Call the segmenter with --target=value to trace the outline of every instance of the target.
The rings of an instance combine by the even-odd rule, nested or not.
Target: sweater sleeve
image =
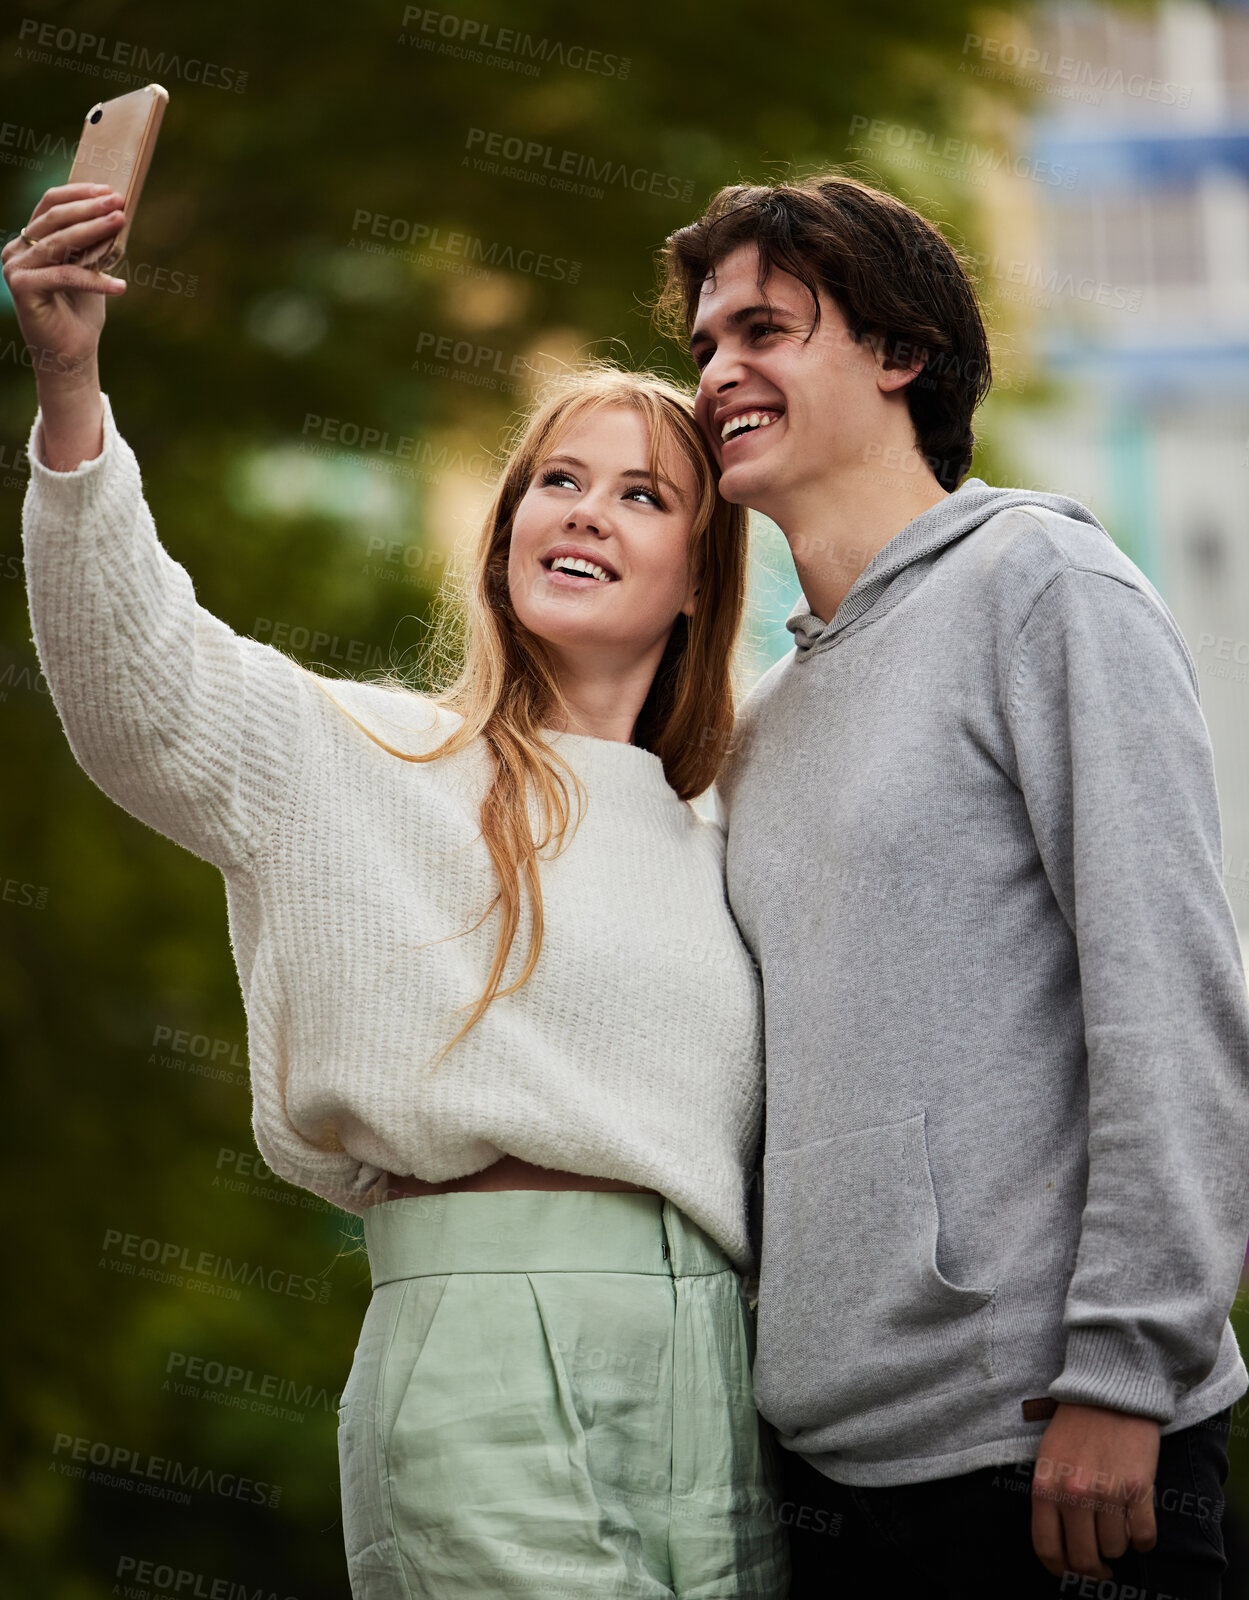
[[[103,450],[68,473],[50,470],[42,456],[41,411],[36,415],[28,447],[31,477],[23,508],[23,539],[29,602],[35,647],[73,754],[93,781],[125,810],[219,868],[246,865],[254,858],[278,812],[293,767],[301,691],[297,666],[273,647],[239,636],[197,603],[190,576],[160,545],[134,453],[117,431],[108,397],[103,398]]]
[[[1107,574],[1071,567],[1051,579],[1022,626],[1012,653],[1007,708],[1021,787],[1049,883],[1077,944],[1087,1054],[1088,1175],[1076,1261],[1065,1301],[1066,1364],[1048,1392],[1057,1401],[1099,1405],[1170,1422],[1182,1395],[1211,1372],[1236,1290],[1249,1226],[1249,996],[1234,921],[1222,882],[1221,831],[1212,754],[1190,653],[1170,615],[1144,591]]]

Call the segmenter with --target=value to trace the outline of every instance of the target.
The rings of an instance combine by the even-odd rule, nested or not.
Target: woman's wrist
[[[42,460],[52,471],[71,472],[84,461],[98,457],[103,447],[103,402],[98,373],[93,364],[91,370],[76,374],[74,378],[41,379],[36,385],[42,417],[40,442]]]

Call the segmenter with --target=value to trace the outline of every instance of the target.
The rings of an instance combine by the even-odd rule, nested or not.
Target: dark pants
[[[1071,1573],[1055,1579],[1042,1565],[1031,1545],[1031,1462],[990,1467],[953,1477],[889,1487],[858,1488],[833,1482],[792,1451],[780,1450],[785,1490],[784,1517],[791,1527],[792,1600],[851,1600],[888,1595],[915,1600],[1099,1600],[1218,1600],[1225,1563],[1222,1528],[1231,1408],[1204,1421],[1162,1437],[1155,1486],[1156,1546],[1147,1554],[1130,1549],[1121,1559],[1107,1562],[1114,1577],[1100,1580]]]

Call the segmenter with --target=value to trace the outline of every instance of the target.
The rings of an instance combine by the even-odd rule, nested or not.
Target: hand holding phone
[[[110,277],[108,269],[121,261],[168,94],[154,83],[141,90],[98,105],[88,113],[68,183],[49,188],[38,201],[28,222],[2,246],[0,260],[37,386],[42,413],[42,442],[45,463],[62,472],[99,453],[102,434],[98,353],[107,297],[127,291],[126,279]]]
[[[124,257],[133,220],[169,95],[163,87],[155,83],[96,105],[87,114],[66,186],[105,183],[122,196],[125,223],[117,234],[103,242],[98,253],[80,258],[78,264],[92,270],[107,272]]]

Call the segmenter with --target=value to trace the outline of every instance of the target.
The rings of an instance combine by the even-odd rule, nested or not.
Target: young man
[[[835,174],[795,185],[728,188],[667,244],[664,305],[688,335],[700,376],[698,410],[728,498],[769,515],[786,534],[803,592],[788,621],[796,649],[764,675],[742,709],[739,744],[720,783],[731,906],[763,973],[768,1082],[756,1399],[785,1444],[796,1597],[901,1592],[990,1597],[1094,1593],[1217,1596],[1229,1408],[1249,1384],[1229,1319],[1249,1232],[1249,995],[1222,874],[1220,824],[1210,746],[1191,655],[1163,599],[1085,508],[1062,496],[995,489],[971,478],[972,413],[989,386],[988,348],[972,285],[937,229],[889,195]]]

